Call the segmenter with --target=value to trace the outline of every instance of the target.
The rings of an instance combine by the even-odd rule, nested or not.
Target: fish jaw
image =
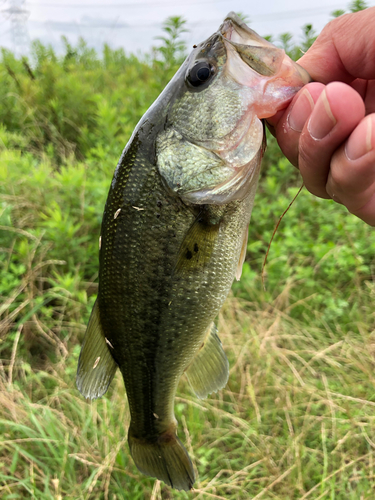
[[[279,48],[262,38],[242,22],[238,16],[232,12],[227,17],[219,30],[227,50],[226,72],[239,84],[248,88],[252,97],[252,107],[253,111],[259,119],[264,119],[274,115],[279,110],[285,108],[294,96],[303,86],[312,80],[306,70],[289,58],[283,49]]]

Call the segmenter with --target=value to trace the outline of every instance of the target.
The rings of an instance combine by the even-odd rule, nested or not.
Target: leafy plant
[[[352,12],[357,12],[363,10],[365,10],[368,6],[366,2],[362,0],[353,0],[350,4],[349,6],[349,10]]]
[[[155,58],[156,61],[161,61],[162,65],[167,71],[173,69],[174,69],[182,63],[186,56],[186,49],[187,49],[185,41],[181,39],[181,34],[189,32],[186,28],[186,20],[179,16],[170,16],[163,24],[162,29],[166,35],[155,37],[155,39],[161,41],[162,45],[154,48]]]
[[[122,381],[118,374],[104,398],[89,404],[76,391],[74,380],[80,346],[97,291],[98,243],[103,207],[116,163],[139,118],[150,106],[183,58],[185,47],[180,38],[186,26],[181,17],[167,20],[161,41],[163,49],[142,59],[105,46],[101,57],[81,40],[75,47],[65,40],[65,53],[59,57],[52,48],[35,41],[31,61],[17,60],[11,52],[5,50],[0,65],[1,84],[0,136],[0,498],[136,500],[170,498],[172,493],[159,482],[140,475],[130,457],[125,439],[130,417]],[[218,319],[219,332],[231,366],[228,387],[200,402],[191,395],[186,381],[182,380],[175,405],[180,437],[187,445],[198,473],[194,497],[242,500],[254,498],[345,500],[372,499],[374,494],[374,389],[375,317],[373,312],[375,236],[372,229],[335,204],[302,192],[281,222],[270,250],[263,283],[260,269],[275,225],[301,185],[298,172],[283,156],[270,136],[251,222],[247,256],[241,281],[236,284]],[[293,57],[299,57],[316,36],[309,24],[298,47],[287,33],[279,41]],[[173,491],[173,498],[186,499],[193,494]]]

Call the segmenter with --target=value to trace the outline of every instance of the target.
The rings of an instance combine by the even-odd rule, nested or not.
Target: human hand
[[[284,154],[300,171],[307,189],[312,193],[323,198],[330,198],[345,205],[349,211],[371,225],[375,225],[375,39],[374,31],[375,21],[375,8],[370,8],[364,11],[339,17],[328,24],[308,51],[298,62],[302,66],[307,70],[315,82],[307,85],[297,94],[286,110],[282,110],[268,120]]]

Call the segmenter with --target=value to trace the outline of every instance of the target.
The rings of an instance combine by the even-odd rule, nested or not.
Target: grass
[[[3,359],[0,380],[0,486],[1,498],[71,499],[158,499],[162,498],[227,499],[371,499],[375,486],[374,463],[375,444],[374,335],[365,329],[343,336],[322,324],[306,325],[289,317],[283,296],[262,306],[231,295],[220,315],[219,328],[231,365],[230,379],[226,389],[204,401],[196,400],[183,380],[175,403],[180,435],[186,444],[198,473],[194,493],[176,492],[138,473],[129,455],[126,442],[129,414],[122,379],[117,375],[108,394],[100,400],[88,404],[74,387],[74,373],[80,346],[66,343],[67,354],[54,364],[46,362],[43,369],[34,369],[16,352],[24,328],[18,328],[9,361]]]
[[[92,403],[83,400],[75,386],[75,373],[82,339],[97,290],[97,250],[102,211],[114,167],[135,124],[175,70],[168,61],[142,61],[106,47],[103,62],[85,45],[69,49],[61,60],[41,44],[36,46],[37,61],[32,82],[22,63],[6,52],[0,67],[5,82],[0,92],[7,120],[0,129],[0,499],[164,500],[168,499],[295,500],[373,500],[375,488],[375,402],[374,361],[375,357],[374,272],[375,236],[373,230],[334,203],[316,199],[303,190],[283,220],[271,247],[265,274],[266,291],[260,276],[264,256],[275,224],[299,188],[301,180],[270,138],[251,223],[247,257],[240,283],[236,283],[218,319],[219,333],[231,364],[228,387],[201,402],[191,393],[185,378],[181,381],[175,404],[180,436],[193,460],[198,475],[193,493],[177,492],[138,472],[129,454],[126,438],[129,424],[129,412],[123,382],[118,373],[105,397]],[[80,101],[84,91],[88,106]]]
[[[0,498],[71,499],[239,499],[372,499],[375,486],[374,465],[375,427],[374,355],[375,351],[373,259],[374,237],[371,229],[338,206],[317,200],[303,192],[283,221],[272,245],[266,270],[267,291],[262,286],[260,268],[275,221],[268,212],[282,213],[297,188],[288,184],[294,174],[282,159],[268,166],[257,195],[246,262],[242,280],[236,284],[219,317],[219,332],[232,366],[227,388],[204,401],[196,400],[183,379],[175,402],[180,436],[186,444],[198,473],[194,493],[176,492],[138,473],[130,457],[126,441],[129,415],[123,383],[118,374],[105,398],[90,404],[75,389],[75,372],[82,338],[96,291],[95,270],[101,206],[104,202],[108,173],[74,159],[56,171],[48,159],[40,159],[30,168],[32,157],[7,147],[0,156],[0,173],[6,169],[2,184],[1,238],[0,409]],[[18,168],[9,170],[9,157],[19,159]]]

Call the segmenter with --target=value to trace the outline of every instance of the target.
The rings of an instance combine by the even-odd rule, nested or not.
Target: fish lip
[[[245,45],[249,45],[272,46],[272,44],[263,38],[250,28],[247,25],[235,12],[231,11],[225,18],[223,22],[219,28],[218,33],[227,40],[232,41],[233,34],[237,33],[242,40]],[[251,44],[248,42],[252,42]]]
[[[234,29],[234,27],[230,19],[225,19],[223,23],[220,27],[218,33],[220,36],[228,41],[231,41],[232,34]]]
[[[229,30],[231,35],[235,26],[243,30],[252,37],[256,33],[249,28],[243,20],[233,11],[228,13],[218,31],[224,36]]]

